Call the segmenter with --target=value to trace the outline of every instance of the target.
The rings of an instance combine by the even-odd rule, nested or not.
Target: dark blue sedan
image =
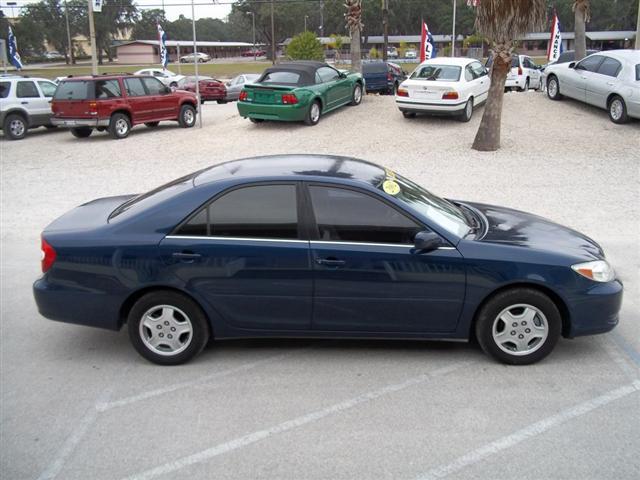
[[[617,325],[623,289],[599,245],[584,235],[534,215],[502,207],[442,199],[400,175],[371,163],[344,157],[295,155],[253,158],[229,162],[193,173],[142,195],[101,198],[79,206],[53,222],[42,232],[43,276],[34,283],[34,294],[40,313],[49,319],[116,330],[127,324],[132,343],[141,355],[159,364],[181,364],[200,352],[210,338],[269,337],[340,337],[467,340],[475,334],[482,348],[496,359],[509,364],[531,364],[550,354],[560,336],[571,337],[608,332]]]

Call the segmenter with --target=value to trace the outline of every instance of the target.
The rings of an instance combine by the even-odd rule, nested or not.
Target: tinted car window
[[[57,86],[51,82],[43,81],[38,81],[38,83],[45,97],[53,97],[54,94]]]
[[[565,52],[560,54],[558,58],[557,63],[567,63],[573,61],[575,57],[575,52],[573,51],[568,51],[570,52]]]
[[[324,83],[336,80],[339,78],[339,73],[335,69],[328,67],[322,67],[317,70],[317,74],[321,79],[323,83]]]
[[[374,62],[370,63],[364,63],[362,66],[363,70],[363,74],[376,73],[388,73],[388,68],[386,63],[380,62]]]
[[[19,98],[32,98],[40,96],[35,84],[33,81],[20,81],[17,83],[16,96]]]
[[[636,77],[636,81],[640,81],[640,64],[639,64],[635,66]]]
[[[588,71],[595,72],[600,64],[604,57],[600,55],[594,55],[584,59],[577,64],[575,68],[580,70],[584,70]]]
[[[471,69],[468,65],[465,69],[465,78],[467,81],[471,81],[475,78],[474,74]]]
[[[457,81],[460,79],[461,71],[461,67],[448,65],[438,65],[430,64],[432,65],[427,65],[417,68],[411,75],[410,79],[420,79],[434,81]]]
[[[113,79],[109,80],[101,80],[95,82],[95,98],[98,99],[112,98],[121,96],[121,91],[120,86],[118,80]]]
[[[136,96],[143,96],[147,94],[142,83],[142,78],[125,78],[124,81],[127,94],[129,96],[135,97]]]
[[[470,66],[473,72],[477,79],[478,78],[487,75],[487,73],[485,69],[480,62],[473,62]]]
[[[165,92],[165,88],[164,84],[155,78],[151,77],[147,77],[142,79],[150,95],[160,95]]]
[[[287,84],[296,85],[300,82],[301,75],[297,73],[289,71],[279,71],[275,72],[270,72],[264,75],[260,82],[261,83],[283,84]]]
[[[601,65],[598,68],[597,72],[601,74],[613,77],[617,77],[622,67],[620,62],[612,58],[605,58]]]
[[[83,100],[88,98],[88,86],[94,82],[84,81],[62,81],[58,86],[53,99],[62,100]]]
[[[351,190],[339,188],[319,186],[313,186],[309,188],[320,239],[326,241],[341,241],[381,243],[413,244],[416,233],[425,229],[406,216],[383,202],[369,195]]]
[[[512,56],[512,60],[511,67],[514,68],[518,68],[520,65],[520,61],[518,56],[514,56],[513,58]]]
[[[0,82],[0,98],[7,98],[10,90],[11,83],[9,82]]]

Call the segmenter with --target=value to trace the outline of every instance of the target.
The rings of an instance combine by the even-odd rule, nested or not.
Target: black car
[[[544,71],[546,67],[551,66],[549,65],[568,63],[575,61],[575,50],[569,50],[563,52],[559,55],[558,60],[554,62],[550,62],[542,66],[541,70]],[[587,50],[585,56],[600,52],[597,50]]]
[[[400,66],[392,62],[376,61],[362,63],[362,70],[367,92],[378,92],[393,95],[402,81],[406,80],[406,74]]]

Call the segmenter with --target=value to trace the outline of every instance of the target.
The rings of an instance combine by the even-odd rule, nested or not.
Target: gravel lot
[[[255,125],[238,117],[235,105],[204,105],[204,129],[182,130],[169,123],[153,131],[137,126],[127,140],[115,141],[102,133],[80,141],[67,132],[33,131],[23,142],[0,141],[1,168],[1,398],[0,477],[7,479],[215,478],[220,479],[416,479],[421,478],[640,479],[640,223],[640,122],[617,127],[604,112],[571,101],[551,102],[539,93],[505,95],[502,150],[492,154],[470,151],[482,110],[467,124],[440,118],[403,119],[389,97],[368,96],[362,106],[344,108],[324,118],[316,128],[278,123]],[[131,348],[125,331],[116,333],[51,322],[37,315],[30,287],[39,273],[39,234],[46,224],[72,207],[96,197],[143,191],[204,166],[240,157],[275,153],[326,153],[354,156],[385,164],[441,194],[457,198],[501,204],[537,213],[585,232],[601,243],[627,287],[620,326],[608,335],[560,341],[554,353],[540,364],[522,368],[502,366],[485,357],[476,345],[374,341],[236,341],[214,344],[188,366],[159,368],[143,360]]]

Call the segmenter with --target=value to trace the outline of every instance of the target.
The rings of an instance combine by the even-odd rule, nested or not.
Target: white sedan
[[[610,119],[615,123],[626,123],[630,117],[640,119],[640,51],[634,50],[611,50],[590,55],[578,62],[551,65],[544,70],[547,77],[547,94],[551,100],[558,100],[565,96],[608,110]]]
[[[138,75],[145,75],[152,76],[156,78],[161,81],[164,85],[172,87],[177,87],[179,81],[186,76],[182,75],[176,74],[168,70],[164,70],[159,68],[154,68],[152,69],[143,69],[138,71],[133,74]]]
[[[418,113],[424,113],[456,116],[462,121],[470,121],[474,108],[487,100],[490,83],[487,69],[478,60],[470,58],[461,58],[439,57],[422,62],[399,87],[395,98],[397,106],[406,118],[412,118]]]

